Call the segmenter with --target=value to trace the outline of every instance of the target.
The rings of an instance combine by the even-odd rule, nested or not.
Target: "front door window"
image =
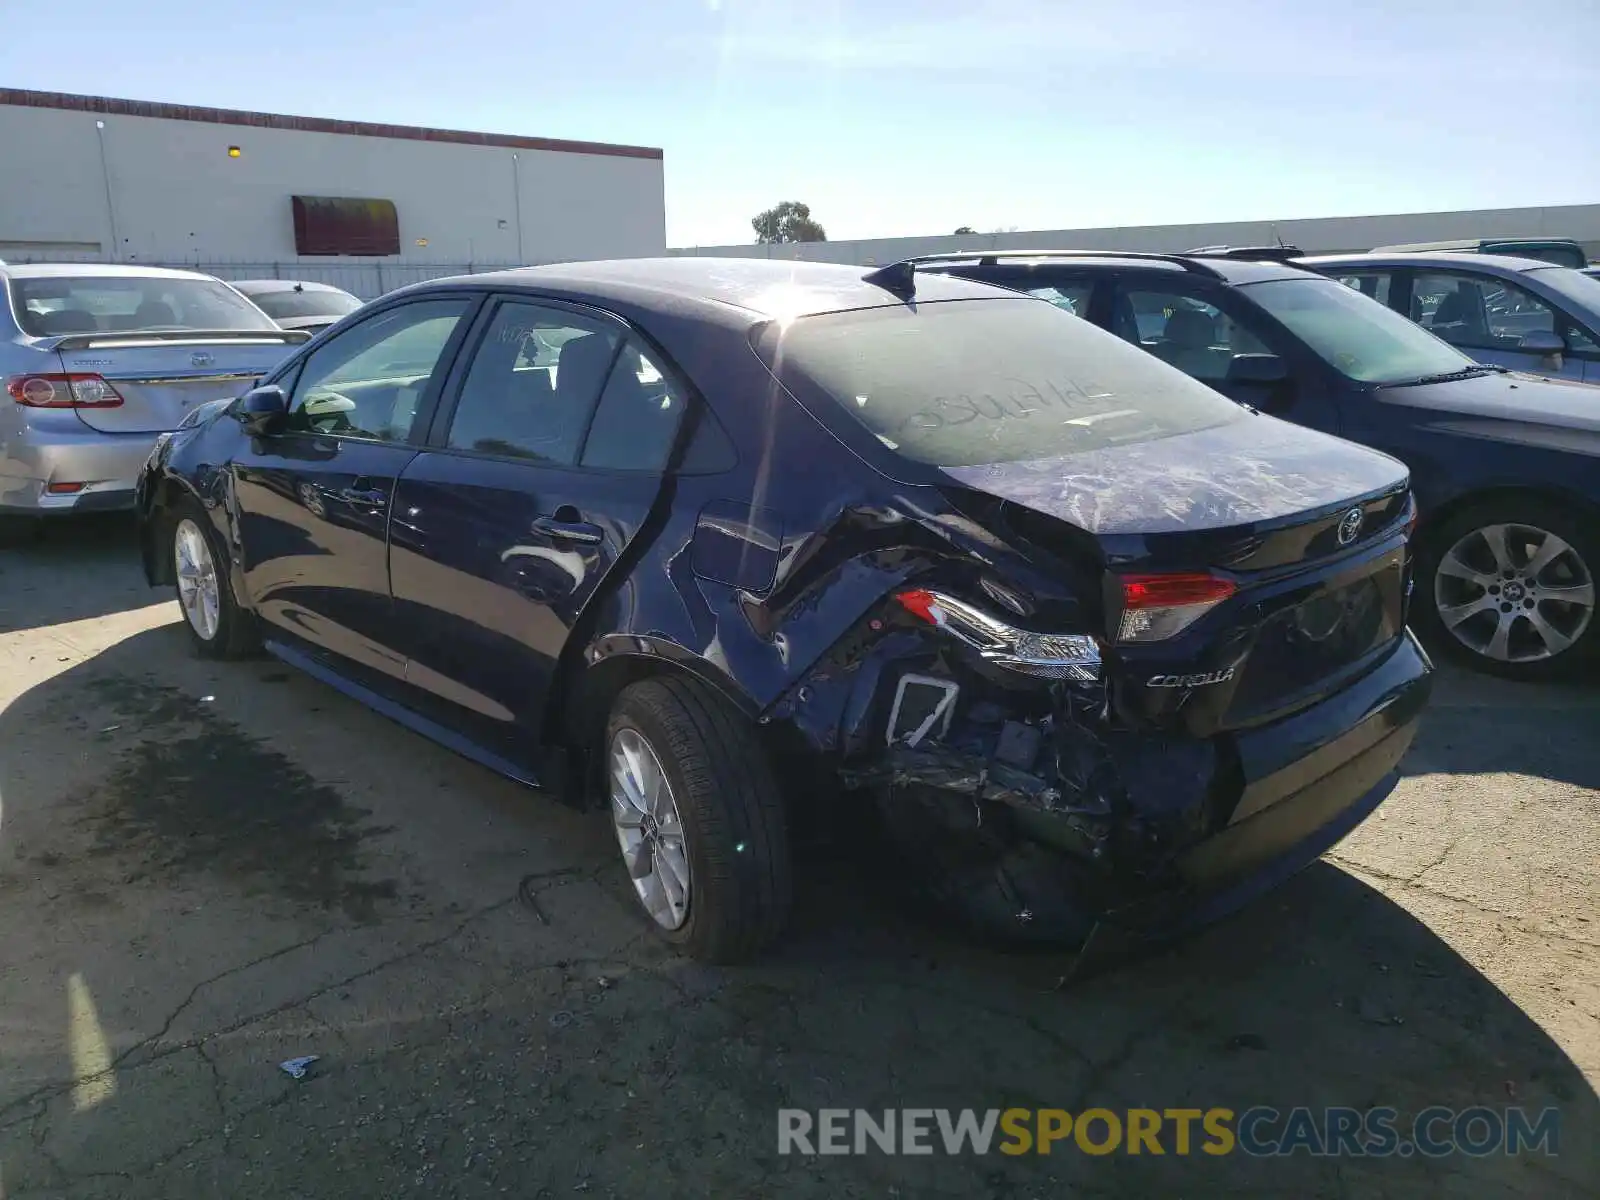
[[[409,437],[423,397],[441,369],[443,353],[464,314],[473,306],[470,298],[415,301],[386,310],[334,336],[309,356],[294,385],[288,429],[384,442],[405,442]]]

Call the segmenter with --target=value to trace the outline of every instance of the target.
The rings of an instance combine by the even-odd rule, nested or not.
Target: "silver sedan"
[[[137,476],[160,434],[175,429],[198,404],[243,393],[309,333],[283,330],[236,290],[214,278],[193,272],[104,264],[0,265],[0,376],[7,394],[0,398],[0,520],[132,507]]]

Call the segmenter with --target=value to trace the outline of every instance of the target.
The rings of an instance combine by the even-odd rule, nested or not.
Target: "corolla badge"
[[[1233,678],[1236,668],[1231,667],[1225,670],[1205,673],[1178,675],[1158,675],[1149,679],[1145,686],[1155,688],[1186,688],[1211,685],[1225,682]]]
[[[191,354],[191,365],[198,367],[205,367],[213,365],[215,361],[214,355],[210,352],[204,351],[197,351]]]
[[[1364,521],[1364,515],[1362,509],[1358,507],[1349,510],[1341,519],[1337,528],[1337,538],[1339,546],[1347,546],[1356,540],[1360,535]]]

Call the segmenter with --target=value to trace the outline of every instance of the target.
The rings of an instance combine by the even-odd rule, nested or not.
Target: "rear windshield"
[[[253,303],[274,319],[328,316],[339,317],[355,311],[363,304],[358,298],[343,292],[310,290],[300,291],[286,289],[260,292],[246,292]]]
[[[84,276],[76,277],[12,278],[9,282],[14,310],[24,333],[42,337],[78,333],[177,330],[239,331],[270,330],[277,328],[265,314],[233,290],[214,280],[131,276]]]
[[[1442,340],[1395,311],[1334,279],[1305,278],[1272,281],[1246,285],[1248,296],[1310,346],[1313,351],[1348,378],[1360,382],[1390,384],[1411,382],[1472,367],[1472,360]]]
[[[1187,433],[1243,418],[1245,409],[1161,361],[1047,302],[1019,298],[928,303],[817,315],[766,327],[757,343],[764,360],[786,385],[808,380],[891,450],[914,461],[939,467],[975,465],[1062,456]]]
[[[1483,244],[1483,252],[1487,253],[1535,259],[1571,268],[1579,268],[1586,265],[1586,255],[1580,246],[1567,243],[1532,243],[1504,242]]]

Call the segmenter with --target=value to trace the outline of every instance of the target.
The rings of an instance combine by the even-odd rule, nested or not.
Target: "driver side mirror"
[[[253,436],[263,436],[275,432],[288,412],[288,397],[279,385],[264,385],[245,393],[239,400],[235,409],[235,414],[246,432]]]
[[[1531,330],[1523,335],[1518,342],[1518,349],[1523,352],[1541,356],[1543,364],[1552,369],[1560,370],[1562,363],[1562,358],[1567,348],[1564,340],[1561,336],[1550,330]]]

